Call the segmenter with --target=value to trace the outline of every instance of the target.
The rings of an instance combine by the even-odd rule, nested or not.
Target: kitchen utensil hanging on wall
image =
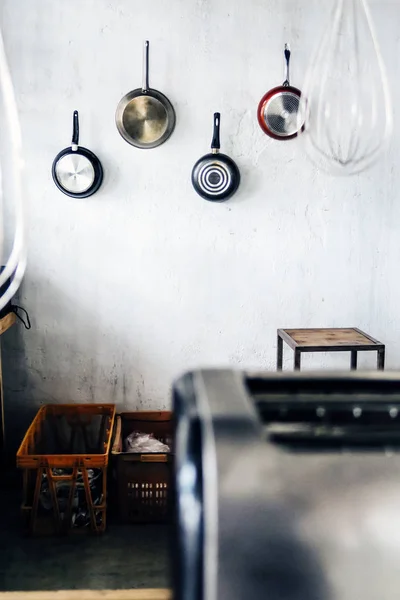
[[[285,58],[285,80],[282,85],[272,89],[265,94],[260,101],[258,106],[257,115],[259,124],[264,133],[277,140],[287,140],[296,137],[302,128],[304,123],[299,122],[298,114],[301,94],[300,90],[290,85],[289,67],[291,52],[288,44],[285,44],[284,54]]]
[[[149,41],[145,41],[143,56],[143,76],[142,87],[129,92],[120,100],[116,112],[116,126],[121,136],[130,144],[138,148],[145,149],[155,148],[165,142],[171,135],[175,127],[176,119],[174,108],[168,98],[160,92],[149,87]]]
[[[219,152],[220,148],[220,112],[214,113],[214,125],[213,136],[211,146],[212,152],[205,155],[198,160],[194,166],[192,172],[192,183],[195,190],[201,197],[207,200],[215,202],[221,202],[229,199],[235,193],[239,186],[240,182],[240,172],[235,162],[228,156]]]
[[[368,6],[367,0],[336,0],[322,37],[318,42],[305,78],[299,114],[304,114],[305,126],[302,138],[305,152],[316,166],[333,175],[350,175],[361,172],[372,165],[385,151],[393,130],[392,107],[389,82]]]
[[[86,148],[79,146],[79,120],[78,111],[75,110],[73,114],[73,129],[72,142],[71,146],[64,149],[57,155],[53,162],[52,169],[52,173],[53,179],[57,187],[66,195],[76,198],[85,198],[94,194],[99,188],[103,179],[103,169],[99,160],[95,154]]]

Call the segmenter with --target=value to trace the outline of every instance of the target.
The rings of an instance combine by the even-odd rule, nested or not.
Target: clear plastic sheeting
[[[334,175],[350,175],[364,170],[374,163],[385,148],[392,132],[392,110],[388,83],[383,62],[374,31],[372,20],[366,0],[336,0],[326,31],[317,47],[306,76],[298,119],[305,119],[304,141],[307,154],[317,166]]]
[[[137,431],[133,431],[125,440],[125,451],[129,453],[170,453],[170,447],[157,439],[151,434],[141,432]]]

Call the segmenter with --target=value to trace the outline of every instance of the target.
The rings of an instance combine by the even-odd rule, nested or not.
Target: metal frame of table
[[[277,329],[277,370],[282,370],[283,360],[283,341],[285,341],[294,352],[294,370],[300,370],[301,366],[301,354],[305,352],[350,352],[350,366],[351,370],[357,370],[357,362],[358,352],[363,351],[377,351],[377,370],[384,370],[385,362],[385,345],[357,328],[353,327],[352,328],[288,329]],[[292,336],[303,333],[305,337],[308,332],[322,332],[328,335],[332,335],[341,331],[353,331],[356,335],[366,337],[366,343],[347,343],[339,340],[335,343],[315,344],[302,344],[296,341]]]

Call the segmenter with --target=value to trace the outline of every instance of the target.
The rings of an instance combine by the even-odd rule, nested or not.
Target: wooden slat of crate
[[[16,321],[16,317],[14,313],[10,313],[3,317],[0,321],[0,335],[2,334],[10,328]]]

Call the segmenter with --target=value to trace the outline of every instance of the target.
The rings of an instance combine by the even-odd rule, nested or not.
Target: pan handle
[[[290,57],[291,55],[289,44],[285,43],[284,56],[285,54],[285,81],[283,82],[283,86],[287,87],[290,85],[289,68]]]
[[[214,123],[213,136],[211,146],[213,153],[218,153],[218,152],[220,148],[220,114],[221,113],[218,112],[214,113]]]
[[[79,119],[78,112],[76,109],[73,113],[73,125],[72,146],[72,150],[76,151],[78,149],[79,137]]]
[[[142,92],[146,94],[149,88],[149,73],[148,75],[149,69],[149,42],[147,39],[144,43],[143,54],[143,69]]]

